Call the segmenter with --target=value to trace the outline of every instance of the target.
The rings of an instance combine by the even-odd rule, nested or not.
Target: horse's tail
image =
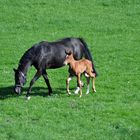
[[[94,72],[96,76],[98,75],[96,71],[94,66],[92,57],[90,51],[89,51],[87,43],[83,40],[85,39],[79,38],[79,40],[80,40],[84,47],[83,46],[84,50],[85,58],[91,61],[92,63],[92,67]]]

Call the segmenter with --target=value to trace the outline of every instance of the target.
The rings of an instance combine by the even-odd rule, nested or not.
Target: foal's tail
[[[83,40],[85,39],[80,38],[79,39],[83,45],[84,46],[84,50],[85,58],[91,61],[92,63],[92,67],[95,74],[96,77],[98,75],[96,71],[94,66],[92,57],[90,51],[89,51],[87,43]]]

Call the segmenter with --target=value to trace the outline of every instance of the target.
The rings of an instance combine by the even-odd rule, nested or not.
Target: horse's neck
[[[24,75],[25,73],[25,76],[28,70],[31,65],[31,62],[29,61],[22,61],[24,62],[20,62],[18,68],[19,70],[23,72]]]

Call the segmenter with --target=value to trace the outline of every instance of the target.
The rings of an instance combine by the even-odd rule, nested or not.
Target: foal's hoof
[[[93,92],[96,93],[96,89],[93,89]]]
[[[77,94],[79,93],[80,89],[78,86],[74,93]]]
[[[30,100],[32,98],[29,96],[25,98],[27,99],[25,100]]]
[[[71,94],[71,92],[69,92],[68,95],[69,97]]]
[[[84,86],[84,84],[81,80],[80,83],[83,88]]]

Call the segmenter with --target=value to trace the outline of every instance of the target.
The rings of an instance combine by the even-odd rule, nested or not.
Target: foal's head
[[[66,56],[66,60],[65,58],[64,64],[67,65],[71,63],[73,61],[74,61],[73,55],[71,51],[65,53],[68,54]]]
[[[26,76],[22,73],[24,72],[18,71],[20,70],[13,69],[15,73],[15,89],[14,89],[17,94],[20,94],[21,93],[21,89],[22,87],[26,82]]]

